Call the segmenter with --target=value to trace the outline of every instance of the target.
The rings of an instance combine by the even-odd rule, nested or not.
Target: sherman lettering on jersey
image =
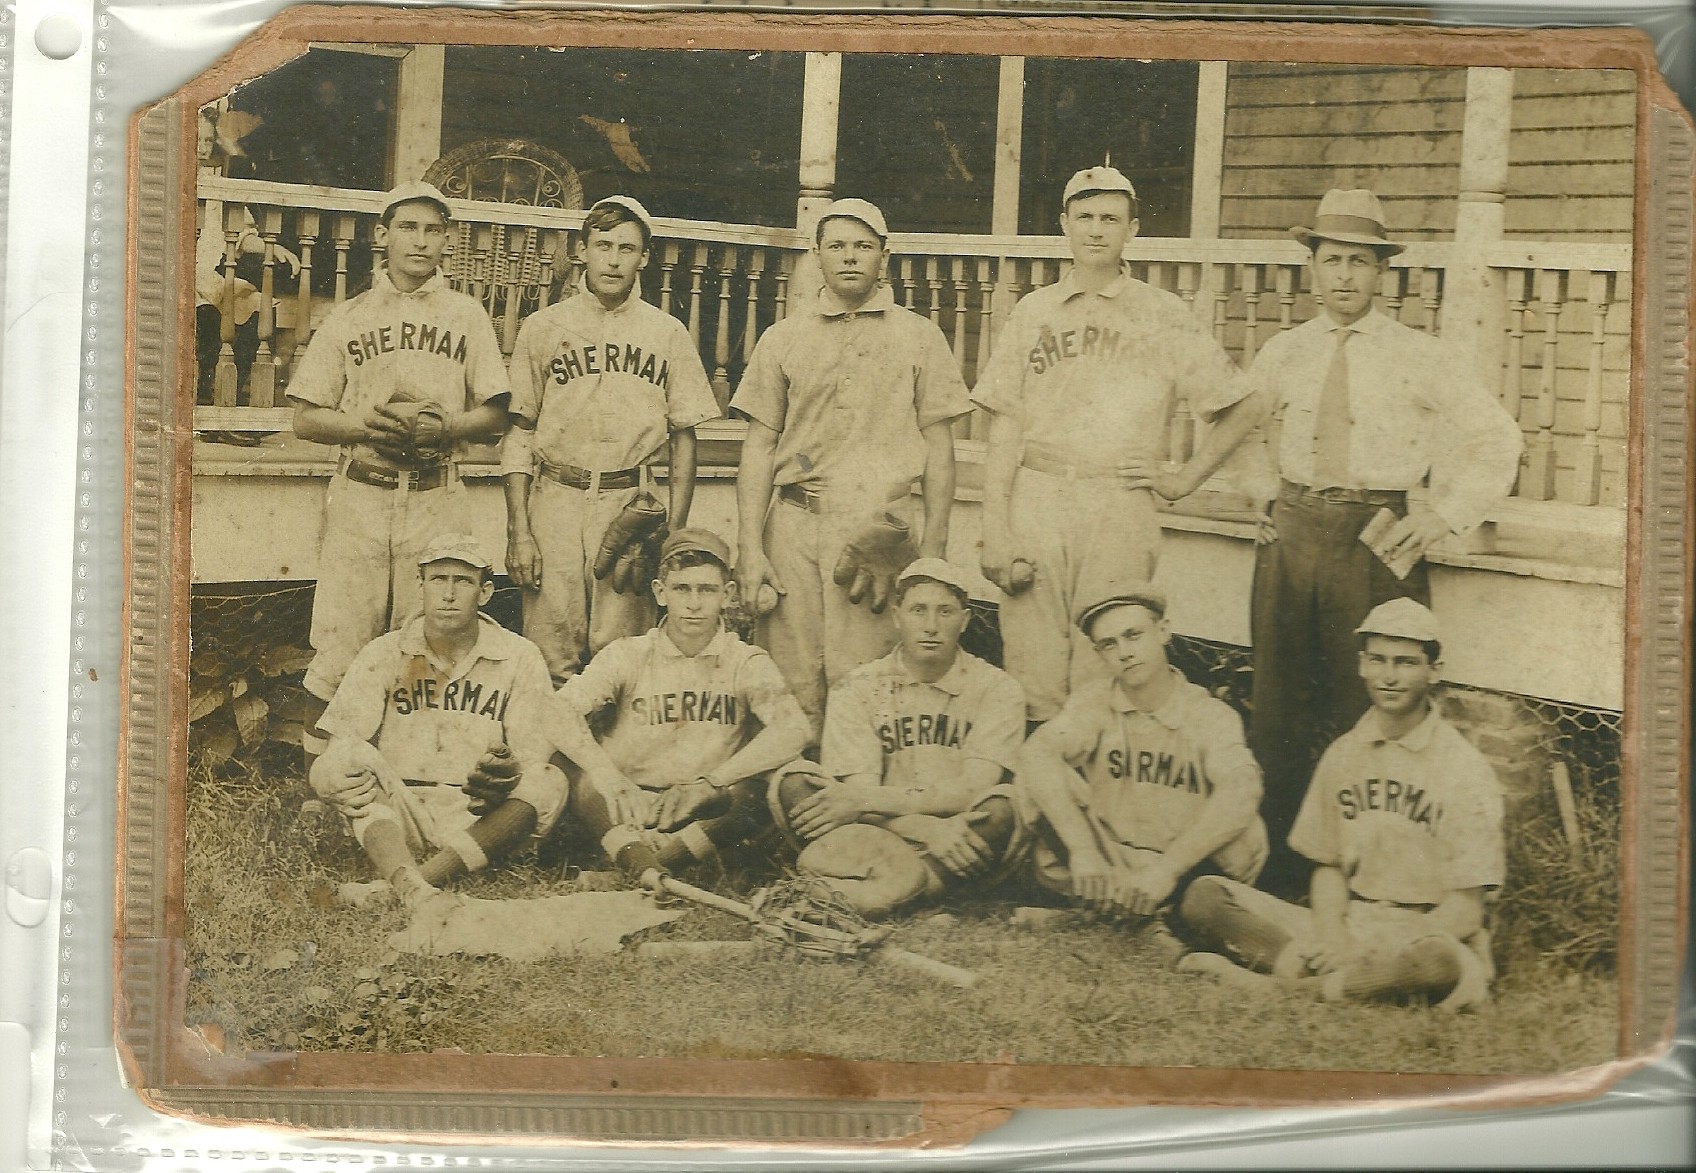
[[[738,697],[730,693],[689,690],[631,697],[629,703],[632,716],[642,723],[648,725],[706,722],[737,726],[741,721]]]
[[[359,368],[368,360],[399,351],[421,351],[448,358],[463,365],[467,360],[467,339],[464,333],[456,334],[450,326],[434,323],[402,320],[395,323],[360,332],[346,340],[345,349],[354,366]]]
[[[668,360],[637,345],[609,341],[598,345],[594,344],[561,350],[549,363],[548,368],[553,383],[562,386],[577,378],[620,373],[635,376],[663,389],[669,388],[670,366]]]

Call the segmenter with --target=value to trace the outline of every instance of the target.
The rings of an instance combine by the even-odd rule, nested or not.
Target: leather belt
[[[573,465],[555,465],[542,460],[537,467],[541,475],[563,486],[588,491],[595,483],[596,473]],[[603,491],[633,488],[640,483],[641,467],[633,467],[625,469],[599,472],[598,488]]]
[[[1034,453],[1027,448],[1021,459],[1021,466],[1033,471],[1074,480],[1109,480],[1118,478],[1117,468],[1107,465],[1068,462],[1039,453]]]
[[[447,483],[452,465],[446,461],[419,469],[391,469],[349,457],[342,469],[343,475],[354,482],[385,489],[404,489],[414,491],[424,491],[437,488]]]
[[[814,513],[823,513],[822,496],[810,491],[797,484],[790,483],[778,487],[778,498],[783,501]]]
[[[1406,492],[1399,490],[1365,489],[1349,489],[1338,487],[1330,487],[1318,489],[1284,480],[1280,496],[1284,500],[1292,503],[1302,499],[1319,501],[1331,504],[1351,504],[1406,509]]]

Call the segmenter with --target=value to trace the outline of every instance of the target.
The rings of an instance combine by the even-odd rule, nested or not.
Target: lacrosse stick
[[[641,883],[655,893],[680,898],[733,915],[751,924],[759,938],[807,956],[855,959],[874,957],[963,989],[973,988],[980,979],[977,973],[886,944],[890,929],[871,925],[822,882],[799,876],[757,891],[750,902],[740,902],[681,881],[651,867],[641,875]],[[720,946],[716,949],[650,950],[654,954],[721,953],[736,955],[751,950],[751,942],[692,942],[683,944]]]

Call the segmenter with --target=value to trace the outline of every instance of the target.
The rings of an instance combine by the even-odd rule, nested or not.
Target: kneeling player
[[[1184,900],[1184,917],[1242,965],[1293,985],[1330,1000],[1349,998],[1419,998],[1437,1001],[1446,1009],[1462,1009],[1485,1000],[1492,969],[1484,920],[1484,896],[1504,880],[1503,799],[1497,777],[1484,757],[1438,714],[1432,700],[1441,662],[1436,620],[1427,607],[1400,597],[1376,607],[1358,629],[1360,671],[1372,704],[1366,715],[1327,749],[1316,770],[1290,835],[1289,847],[1314,861],[1309,909],[1291,905],[1259,891],[1221,879],[1197,880]],[[1193,954],[1181,967],[1244,982],[1252,977],[1219,954]]]
[[[768,654],[721,627],[721,615],[731,593],[729,548],[715,533],[698,527],[674,531],[662,546],[659,576],[653,585],[655,601],[665,610],[662,622],[645,634],[614,640],[557,691],[555,741],[575,764],[564,767],[581,778],[572,788],[571,810],[598,836],[614,858],[633,844],[643,845],[642,865],[678,869],[742,842],[768,824],[764,797],[767,773],[799,756],[810,738],[807,721]],[[589,717],[611,709],[611,725],[598,741],[590,734]]]
[[[858,668],[829,692],[819,771],[790,770],[772,790],[774,812],[793,838],[809,841],[796,862],[801,871],[821,876],[864,915],[881,915],[917,899],[939,895],[947,885],[982,877],[1007,855],[1017,824],[1007,784],[1024,732],[1025,698],[1013,677],[959,648],[969,614],[967,584],[961,571],[944,561],[930,558],[915,561],[898,576],[894,616],[901,642],[889,655]]]
[[[538,648],[478,613],[493,594],[492,567],[469,535],[451,535],[427,544],[419,559],[424,614],[401,629],[378,637],[360,650],[319,722],[330,742],[309,773],[315,792],[346,815],[379,876],[377,885],[343,885],[338,897],[353,904],[390,889],[409,905],[421,901],[455,875],[480,869],[533,834],[548,831],[565,800],[565,777],[547,762],[551,749],[542,728],[552,686]],[[415,854],[433,850],[420,867]]]
[[[1214,870],[1252,883],[1267,857],[1266,833],[1256,813],[1261,791],[1260,771],[1245,743],[1241,720],[1230,707],[1186,679],[1167,659],[1166,597],[1145,583],[1122,586],[1086,603],[1075,620],[1113,676],[1074,692],[1058,715],[1032,734],[1019,760],[1018,783],[1024,813],[1037,816],[1033,864],[1037,883],[1114,918],[1151,916],[1181,897],[1184,886],[1203,870]]]

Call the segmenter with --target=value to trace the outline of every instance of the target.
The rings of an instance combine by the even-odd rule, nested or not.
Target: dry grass
[[[1135,936],[1085,923],[1036,933],[1009,925],[1007,900],[964,900],[898,926],[894,943],[982,973],[980,987],[964,993],[883,965],[803,961],[774,953],[734,960],[569,956],[538,963],[398,955],[385,942],[405,924],[402,912],[338,910],[328,900],[334,882],[366,876],[360,853],[333,821],[303,821],[297,810],[306,793],[297,773],[279,761],[225,772],[191,771],[188,800],[189,1022],[222,1025],[234,1050],[316,1049],[648,1056],[766,1056],[819,1054],[861,1059],[1187,1065],[1533,1074],[1604,1062],[1615,1054],[1617,987],[1612,974],[1559,957],[1543,962],[1522,954],[1504,974],[1494,1003],[1479,1014],[1457,1018],[1420,1007],[1322,1006],[1279,993],[1245,994],[1174,973]],[[482,897],[549,895],[574,889],[573,865],[593,865],[581,848],[567,843],[534,860],[470,881],[463,890]],[[746,937],[748,927],[722,914],[699,910],[655,935],[705,939]],[[707,881],[742,890],[765,876],[741,874]]]

